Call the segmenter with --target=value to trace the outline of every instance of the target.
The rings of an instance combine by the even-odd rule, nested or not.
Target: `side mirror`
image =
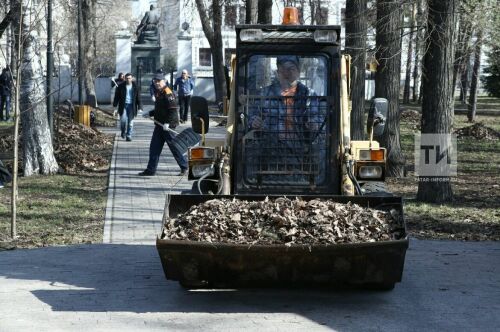
[[[370,141],[375,137],[381,137],[384,131],[388,110],[388,103],[387,99],[383,98],[374,98],[370,106],[367,119],[367,133]]]
[[[192,128],[197,134],[207,133],[209,129],[209,118],[208,105],[207,101],[204,97],[198,96],[192,96],[190,101],[191,117]]]

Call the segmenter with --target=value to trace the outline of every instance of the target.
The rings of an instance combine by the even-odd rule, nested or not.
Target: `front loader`
[[[170,195],[164,216],[164,223],[195,205],[217,198],[236,198],[253,202],[280,196],[299,197],[305,201],[321,198],[343,203],[351,202],[362,206],[395,211],[400,217],[401,228],[405,230],[402,199],[387,192],[384,185],[386,152],[373,137],[373,129],[380,130],[387,105],[385,100],[376,100],[369,112],[367,124],[368,138],[365,142],[350,140],[349,71],[350,57],[340,52],[340,26],[262,25],[241,25],[236,27],[237,44],[236,56],[232,59],[230,93],[225,109],[227,120],[225,139],[213,140],[204,137],[204,144],[189,149],[189,178],[195,181],[190,195]],[[157,238],[157,247],[167,279],[176,280],[186,287],[309,286],[391,288],[401,280],[408,240],[404,230],[400,236],[389,241],[319,245],[252,245],[201,242],[169,239],[164,232]],[[269,87],[276,83],[279,58],[297,57],[298,79],[307,89],[307,94],[290,97],[271,93]],[[293,105],[295,122],[305,123],[300,129],[289,130],[282,112],[275,111],[284,105]],[[207,130],[208,112],[193,107],[193,126]],[[255,127],[255,118],[259,118],[260,128]]]

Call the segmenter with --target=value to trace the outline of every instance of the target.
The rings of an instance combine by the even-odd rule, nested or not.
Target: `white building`
[[[187,69],[196,80],[195,94],[203,96],[210,100],[215,100],[213,85],[212,61],[209,43],[205,37],[196,5],[194,0],[128,0],[133,12],[139,21],[152,3],[161,11],[162,21],[160,28],[160,33],[162,52],[162,63],[166,62],[168,58],[177,60],[177,70]],[[222,31],[225,61],[229,60],[232,52],[234,52],[236,45],[235,25],[245,23],[245,9],[243,0],[235,0],[230,5],[226,5],[222,8],[224,25]],[[340,25],[342,21],[343,9],[345,5],[345,0],[324,0],[314,16],[307,4],[304,9],[298,8],[304,24],[310,24],[312,19],[318,24]],[[274,1],[272,14],[273,24],[281,24],[283,8],[283,1]]]

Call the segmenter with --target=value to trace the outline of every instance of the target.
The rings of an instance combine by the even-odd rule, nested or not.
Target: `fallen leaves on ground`
[[[297,198],[293,199],[281,197],[274,199],[267,198],[262,201],[250,201],[235,199],[213,199],[201,204],[192,206],[189,210],[166,222],[164,238],[172,240],[183,240],[246,244],[284,244],[288,246],[298,244],[311,245],[316,244],[353,243],[384,241],[399,239],[405,236],[399,212],[394,209],[389,211],[384,211],[366,208],[350,203],[344,204],[325,199],[313,199],[308,201]]]
[[[482,123],[478,122],[470,126],[455,130],[455,134],[457,135],[457,138],[470,138],[490,140],[495,140],[500,139],[500,132],[497,131],[491,128],[486,126]]]
[[[112,147],[113,138],[94,129],[71,121],[67,118],[60,117],[57,129],[57,138],[54,145],[56,158],[61,168],[67,173],[76,173],[88,171],[94,171],[102,169],[107,169],[109,165],[109,159],[101,152]]]
[[[102,133],[94,128],[88,127],[73,121],[69,114],[69,108],[62,106],[56,114],[55,119],[55,137],[53,145],[55,157],[62,172],[70,174],[82,173],[96,171],[107,170],[109,166],[109,150],[112,149],[113,137]],[[3,130],[0,134],[0,151],[11,152],[14,148],[14,143],[13,130]],[[22,135],[21,133],[19,147],[19,172],[22,173]],[[12,161],[7,161],[7,166],[12,170]],[[103,113],[99,117],[103,119],[107,116]],[[110,115],[111,122],[116,123]]]

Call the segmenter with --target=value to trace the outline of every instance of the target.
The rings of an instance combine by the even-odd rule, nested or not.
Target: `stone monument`
[[[158,26],[160,19],[160,14],[157,9],[155,9],[154,5],[150,5],[150,10],[146,12],[143,18],[138,26],[136,30],[137,39],[136,44],[154,44],[159,45],[159,37]]]
[[[132,47],[131,62],[131,73],[135,76],[142,93],[144,102],[149,100],[149,88],[150,82],[156,70],[161,67],[160,60],[160,54],[159,31],[158,26],[160,19],[160,13],[152,4],[149,11],[147,11],[144,16],[136,30],[137,39]]]

